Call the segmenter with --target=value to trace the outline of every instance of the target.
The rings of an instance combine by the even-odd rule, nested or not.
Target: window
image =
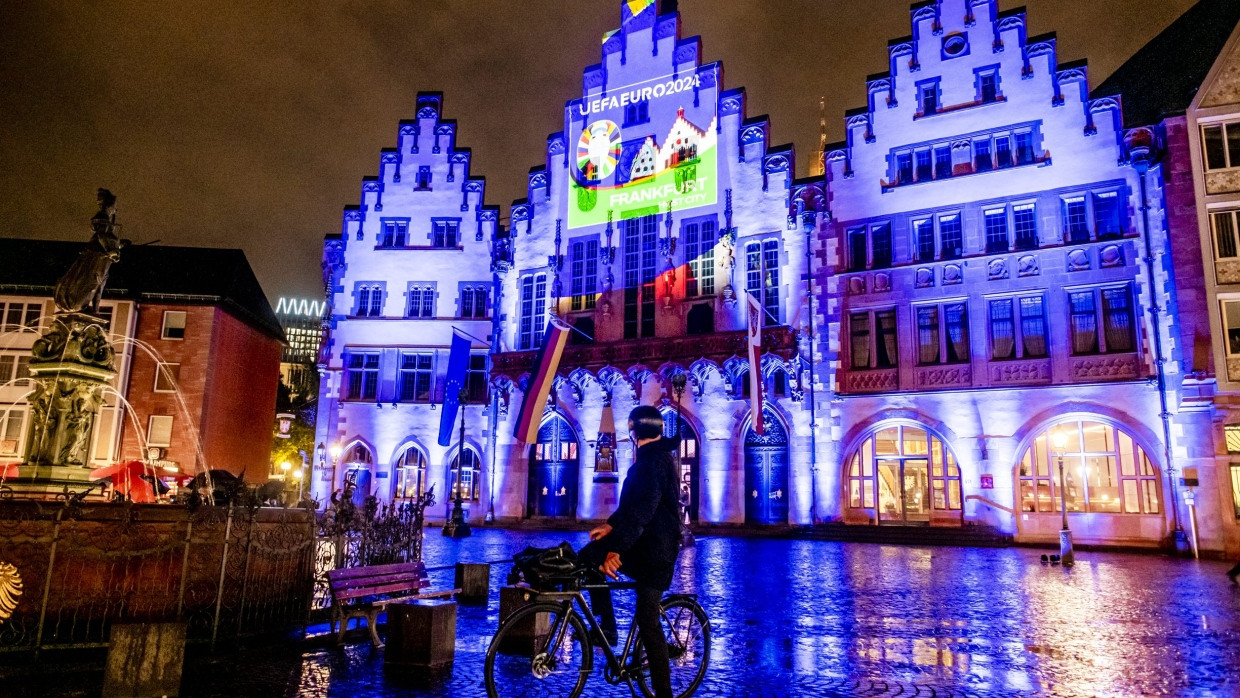
[[[991,254],[1009,251],[1010,245],[1008,236],[1007,217],[1006,209],[1001,208],[984,211],[984,223],[986,239],[986,253]]]
[[[1109,239],[1121,237],[1123,232],[1122,228],[1119,205],[1119,198],[1117,192],[1093,193],[1093,199],[1095,230],[1098,239]]]
[[[432,220],[432,246],[436,248],[456,248],[460,245],[459,228],[460,224],[459,220],[437,219]]]
[[[1005,136],[1003,137],[996,137],[995,142],[995,154],[997,167],[1004,168],[1012,166],[1013,162],[1011,146],[1011,139]]]
[[[1225,350],[1228,357],[1240,357],[1240,300],[1222,300],[1222,307],[1223,322],[1226,339]],[[0,355],[0,381],[2,383],[5,375],[3,366],[4,357]]]
[[[847,232],[849,252],[848,271],[861,271],[867,269],[868,259],[868,242],[865,228],[854,228]]]
[[[422,353],[402,352],[399,374],[399,402],[430,402],[432,398],[432,372],[433,358],[430,353]]]
[[[939,216],[939,229],[941,258],[945,260],[959,259],[963,253],[963,236],[960,215],[955,214]]]
[[[382,221],[382,230],[380,236],[380,246],[389,248],[394,247],[405,247],[408,243],[408,220],[392,220],[386,219]]]
[[[926,365],[945,363],[961,363],[970,361],[970,355],[967,311],[964,303],[949,303],[941,306],[923,306],[916,309],[918,332],[918,352],[919,364]]]
[[[536,348],[540,343],[546,320],[546,273],[529,274],[521,278],[520,287],[520,321],[518,329],[518,350],[526,350]]]
[[[592,239],[573,242],[570,247],[571,295],[571,310],[576,311],[593,309],[596,304],[597,269],[599,253],[597,240]]]
[[[1020,328],[1022,339],[1021,345],[1025,358],[1041,358],[1047,356],[1047,343],[1044,300],[1041,296],[1021,297],[1019,303],[1021,318]]]
[[[37,329],[40,323],[42,303],[30,303],[12,302],[10,303],[0,303],[0,332],[16,332],[24,328]]]
[[[488,387],[486,362],[487,354],[475,353],[470,356],[467,372],[466,381],[467,401],[471,404],[482,404],[488,401]]]
[[[1227,453],[1233,455],[1240,454],[1240,425],[1226,425],[1224,428],[1225,441]],[[1236,464],[1232,467],[1238,467]]]
[[[875,509],[880,521],[924,522],[929,520],[931,511],[959,511],[962,506],[960,466],[951,450],[942,439],[928,430],[917,426],[903,425],[880,429],[866,438],[847,460],[846,475],[849,507],[861,509]]]
[[[624,122],[625,127],[649,122],[649,102],[644,100],[628,104],[625,109]]]
[[[19,456],[22,438],[25,414],[25,409],[6,408],[4,411],[0,411],[0,456]]]
[[[460,289],[459,312],[461,318],[483,319],[488,317],[488,308],[489,292],[487,287],[484,283],[464,284]]]
[[[916,251],[916,260],[924,262],[935,260],[935,240],[932,220],[925,219],[912,222],[914,241],[914,247]]]
[[[1160,514],[1159,474],[1143,449],[1123,429],[1093,421],[1080,420],[1058,425],[1039,434],[1022,456],[1019,468],[1020,504],[1022,512],[1061,512],[1060,503],[1065,499],[1068,512],[1090,512],[1120,514]],[[1055,453],[1054,434],[1061,434],[1067,442],[1063,454]],[[1059,466],[1062,457],[1063,477],[1061,482]]]
[[[147,445],[149,446],[165,448],[170,447],[171,443],[173,423],[173,417],[165,415],[151,415],[148,422],[147,437]]]
[[[1217,170],[1240,166],[1240,123],[1205,126],[1202,128],[1206,165],[1206,170]]]
[[[684,228],[685,252],[687,272],[686,281],[686,297],[712,296],[715,292],[715,237],[716,225],[714,220],[707,220],[700,223],[687,223]]]
[[[953,173],[953,164],[951,146],[939,146],[934,148],[934,178],[941,179],[951,177]]]
[[[919,86],[918,91],[918,102],[923,116],[932,115],[937,113],[939,104],[938,99],[938,82]]]
[[[991,170],[993,167],[993,161],[991,153],[991,141],[988,139],[974,140],[973,145],[974,156],[973,158],[975,171],[979,172]]]
[[[161,332],[161,339],[168,340],[179,340],[183,339],[185,335],[186,319],[186,312],[182,311],[164,311]]]
[[[1085,198],[1081,196],[1067,198],[1063,199],[1064,213],[1064,225],[1065,233],[1068,242],[1073,244],[1087,242],[1091,239],[1087,220]]]
[[[932,151],[928,149],[922,149],[915,152],[916,168],[916,177],[917,181],[929,181],[934,179],[932,159]]]
[[[1238,228],[1236,222],[1237,210],[1213,213],[1209,215],[1216,251],[1216,258],[1221,259],[1234,258],[1238,256],[1237,233]]]
[[[7,353],[0,354],[0,385],[30,378],[29,366],[31,355],[27,352]]]
[[[992,357],[997,360],[1011,359],[1016,357],[1015,325],[1013,315],[1013,301],[1009,299],[991,300],[989,306],[989,313],[991,336]]]
[[[854,370],[881,369],[897,367],[898,359],[897,329],[895,310],[857,312],[850,314],[851,352],[851,366]]]
[[[156,364],[155,380],[153,388],[154,392],[175,392],[179,381],[180,363],[161,363]]]
[[[375,400],[377,395],[379,368],[379,353],[354,353],[348,355],[346,372],[347,400]]]
[[[996,72],[980,73],[978,80],[980,101],[987,104],[997,101],[998,95],[998,76]]]
[[[632,218],[621,221],[621,228],[624,251],[624,338],[653,337],[655,333],[655,284],[657,255],[658,215],[648,215],[638,218]]]
[[[871,227],[872,245],[872,269],[881,269],[891,267],[893,255],[893,245],[891,227],[889,223],[882,223]]]
[[[1017,250],[1029,250],[1038,248],[1038,236],[1035,204],[1020,204],[1013,206],[1013,220],[1015,236],[1015,246]]]
[[[1069,293],[1070,325],[1073,354],[1118,353],[1127,353],[1135,351],[1135,317],[1130,287],[1125,286],[1105,289],[1094,289]],[[1103,330],[1100,336],[1098,329],[1100,319]]]
[[[1034,161],[1033,138],[1033,132],[1018,132],[1015,134],[1016,154],[1016,165],[1022,165],[1030,164]]]
[[[1233,464],[1230,468],[1232,497],[1233,497],[1233,504],[1234,514],[1237,519],[1240,519],[1240,465]]]
[[[395,465],[397,483],[394,498],[398,500],[406,500],[418,498],[425,493],[426,481],[426,458],[416,447],[410,446],[401,455]]]
[[[436,289],[433,283],[416,282],[410,284],[408,294],[408,304],[406,312],[406,318],[414,318],[429,319],[435,317],[435,301]]]
[[[778,239],[770,239],[760,242],[751,242],[746,247],[747,269],[747,292],[761,299],[764,310],[763,326],[771,326],[779,324],[779,278]]]
[[[357,306],[354,314],[358,317],[377,317],[382,316],[384,293],[384,285],[371,282],[364,282],[357,285],[355,294],[357,301]]]
[[[431,168],[428,166],[419,166],[415,184],[415,189],[420,190],[429,190],[431,186],[432,178]]]
[[[913,183],[913,170],[912,157],[911,153],[901,153],[896,155],[896,182],[900,185]]]
[[[686,325],[686,333],[689,335],[702,335],[714,333],[715,317],[713,307],[708,303],[697,303],[692,306],[687,314]]]
[[[458,471],[461,485],[460,492],[461,499],[467,501],[478,501],[479,493],[477,484],[480,467],[480,460],[476,452],[469,448],[465,448],[463,462],[458,458],[454,458],[451,467],[452,484],[449,493],[449,501],[455,500],[457,493]]]

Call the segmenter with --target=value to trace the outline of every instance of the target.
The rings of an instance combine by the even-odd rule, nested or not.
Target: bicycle
[[[593,670],[595,644],[602,649],[605,659],[603,677],[610,685],[626,682],[635,697],[634,680],[647,698],[655,697],[649,681],[648,668],[634,622],[630,624],[627,638],[619,657],[608,642],[595,640],[604,636],[582,593],[595,589],[619,590],[637,588],[634,582],[587,584],[579,578],[558,580],[562,591],[538,592],[539,600],[517,610],[500,625],[487,650],[485,662],[485,684],[489,698],[512,698],[534,696],[580,696]],[[705,612],[697,602],[694,594],[668,594],[662,600],[662,614],[668,641],[673,693],[679,698],[691,697],[702,681],[709,663],[710,645],[710,624]]]

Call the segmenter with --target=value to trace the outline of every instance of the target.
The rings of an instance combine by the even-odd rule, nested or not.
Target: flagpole
[[[461,477],[465,450],[465,422],[466,402],[468,398],[468,390],[461,388],[458,398],[458,408],[460,412],[460,424],[458,452],[456,461],[456,481],[454,501],[450,519],[446,521],[442,531],[444,536],[454,538],[462,538],[471,536],[470,526],[464,515],[462,496],[463,482]]]

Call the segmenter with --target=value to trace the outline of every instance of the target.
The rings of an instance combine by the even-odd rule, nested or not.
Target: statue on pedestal
[[[80,254],[68,271],[59,280],[54,291],[54,301],[59,311],[72,313],[81,312],[89,307],[92,314],[97,312],[110,267],[114,262],[119,261],[121,249],[130,242],[118,237],[115,230],[116,198],[110,191],[100,188],[97,193],[100,209],[91,220],[93,234],[87,247]]]

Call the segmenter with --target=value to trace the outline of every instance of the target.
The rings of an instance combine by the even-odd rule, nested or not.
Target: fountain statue
[[[98,189],[100,209],[91,220],[93,233],[89,243],[56,285],[54,295],[56,310],[43,334],[34,343],[29,367],[33,388],[30,398],[32,420],[20,478],[45,487],[35,487],[51,493],[60,485],[88,483],[90,471],[90,446],[97,413],[104,402],[104,391],[115,377],[115,352],[108,338],[105,320],[96,315],[111,264],[119,260],[121,249],[128,243],[116,234],[116,197],[106,189]]]

